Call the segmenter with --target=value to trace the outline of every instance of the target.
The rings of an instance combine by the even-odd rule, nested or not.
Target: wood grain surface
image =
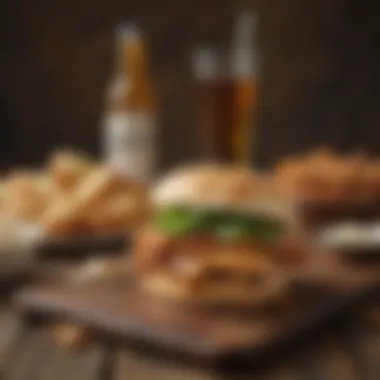
[[[0,306],[0,378],[6,380],[65,380],[69,379],[94,380],[150,380],[154,378],[165,380],[183,379],[202,380],[339,380],[344,379],[377,380],[380,369],[380,293],[374,292],[330,324],[322,327],[294,346],[288,346],[283,350],[252,366],[237,367],[232,370],[212,369],[183,362],[162,354],[156,354],[125,342],[106,339],[101,335],[93,335],[88,344],[81,347],[69,347],[56,340],[52,332],[52,326],[37,321],[20,318],[19,312],[9,301],[9,297],[2,296]],[[45,274],[45,279],[50,281],[54,276],[57,282],[63,281],[67,273],[71,272],[80,265],[75,261],[64,266],[59,262],[46,263],[38,270],[41,276],[45,270],[50,273],[50,277]]]
[[[0,375],[2,379],[29,380],[65,380],[69,379],[94,380],[149,380],[153,378],[160,380],[188,379],[199,380],[247,380],[251,379],[270,380],[338,380],[343,379],[373,380],[377,379],[380,368],[380,323],[374,323],[371,313],[380,307],[379,298],[367,300],[343,319],[326,328],[296,350],[272,360],[269,365],[262,369],[240,371],[231,373],[214,371],[199,367],[187,366],[179,362],[162,359],[151,354],[145,353],[133,347],[107,342],[100,339],[95,340],[84,350],[69,349],[58,344],[52,338],[50,328],[25,324],[20,324],[19,334],[13,335],[11,346],[6,343],[7,350],[1,349],[0,358],[8,360],[0,360]],[[1,337],[9,328],[9,317],[11,308],[7,305],[0,309],[0,327]],[[353,333],[357,339],[349,338]]]
[[[236,312],[225,309],[207,309],[174,302],[166,302],[141,292],[135,285],[131,276],[128,272],[128,260],[123,260],[124,270],[118,269],[117,273],[110,270],[107,277],[101,277],[98,281],[87,284],[82,282],[76,283],[64,278],[53,283],[35,287],[27,287],[17,294],[16,301],[24,312],[56,318],[62,317],[128,341],[136,341],[160,350],[170,351],[203,361],[217,361],[232,355],[251,353],[251,358],[276,347],[290,343],[353,305],[366,295],[371,294],[379,289],[379,281],[380,265],[355,265],[345,261],[335,253],[335,260],[332,252],[314,252],[296,278],[296,282],[284,296],[290,301],[285,303],[276,301],[273,305],[247,312]],[[123,268],[120,264],[113,268]]]

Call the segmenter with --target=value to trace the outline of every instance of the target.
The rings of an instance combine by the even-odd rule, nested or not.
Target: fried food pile
[[[380,160],[372,159],[362,154],[340,155],[332,150],[325,148],[319,148],[306,154],[285,158],[279,162],[274,171],[275,176],[279,184],[287,191],[301,199],[317,201],[371,201],[380,199]]]
[[[123,176],[118,172],[107,166],[99,164],[82,154],[70,151],[59,151],[52,155],[46,168],[37,173],[28,171],[14,171],[5,178],[0,186],[0,213],[10,218],[38,225],[49,236],[63,237],[67,236],[117,232],[135,228],[143,221],[149,212],[149,202],[147,192],[141,185]]]

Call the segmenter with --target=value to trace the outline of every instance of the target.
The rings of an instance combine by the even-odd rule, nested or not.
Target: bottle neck
[[[122,108],[154,110],[154,99],[147,59],[146,47],[143,39],[137,36],[130,37],[121,35],[117,41],[117,46],[115,67],[114,76],[114,86],[117,90],[116,96],[121,104]]]
[[[122,76],[134,79],[135,77],[142,78],[148,76],[148,72],[146,52],[145,45],[142,39],[136,37],[134,38],[128,38],[120,36],[117,42],[116,62],[115,67],[115,72],[116,76]]]

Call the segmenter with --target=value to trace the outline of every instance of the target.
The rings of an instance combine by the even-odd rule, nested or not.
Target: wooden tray
[[[16,302],[26,314],[67,319],[129,341],[141,343],[163,351],[168,351],[205,361],[217,361],[232,357],[250,355],[261,355],[272,349],[289,343],[332,318],[366,294],[378,289],[380,268],[344,268],[338,263],[336,269],[329,264],[330,269],[322,274],[315,266],[303,270],[304,279],[309,277],[314,280],[314,285],[295,286],[292,296],[284,302],[264,309],[247,312],[235,312],[227,310],[205,310],[174,303],[168,303],[139,292],[127,276],[117,278],[87,287],[72,287],[68,285],[57,285],[25,289],[17,295]],[[317,285],[318,280],[330,284],[327,286]]]

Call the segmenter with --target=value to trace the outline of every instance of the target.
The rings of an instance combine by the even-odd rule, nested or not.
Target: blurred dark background
[[[230,40],[235,13],[243,7],[258,9],[260,20],[259,41],[262,53],[261,100],[259,147],[259,156],[262,161],[269,162],[286,153],[301,150],[317,144],[329,143],[343,149],[363,148],[380,153],[380,80],[379,67],[380,29],[376,2],[364,0],[261,0],[253,1],[215,0],[143,0],[135,1],[107,0],[55,0],[2,0],[0,7],[0,159],[2,166],[17,164],[36,164],[42,161],[50,150],[57,146],[76,146],[95,154],[99,153],[99,128],[103,108],[104,90],[112,69],[115,24],[123,20],[137,21],[145,31],[150,45],[151,63],[160,102],[163,139],[163,166],[194,157],[196,150],[190,59],[191,50],[197,43],[204,42],[225,46]]]

